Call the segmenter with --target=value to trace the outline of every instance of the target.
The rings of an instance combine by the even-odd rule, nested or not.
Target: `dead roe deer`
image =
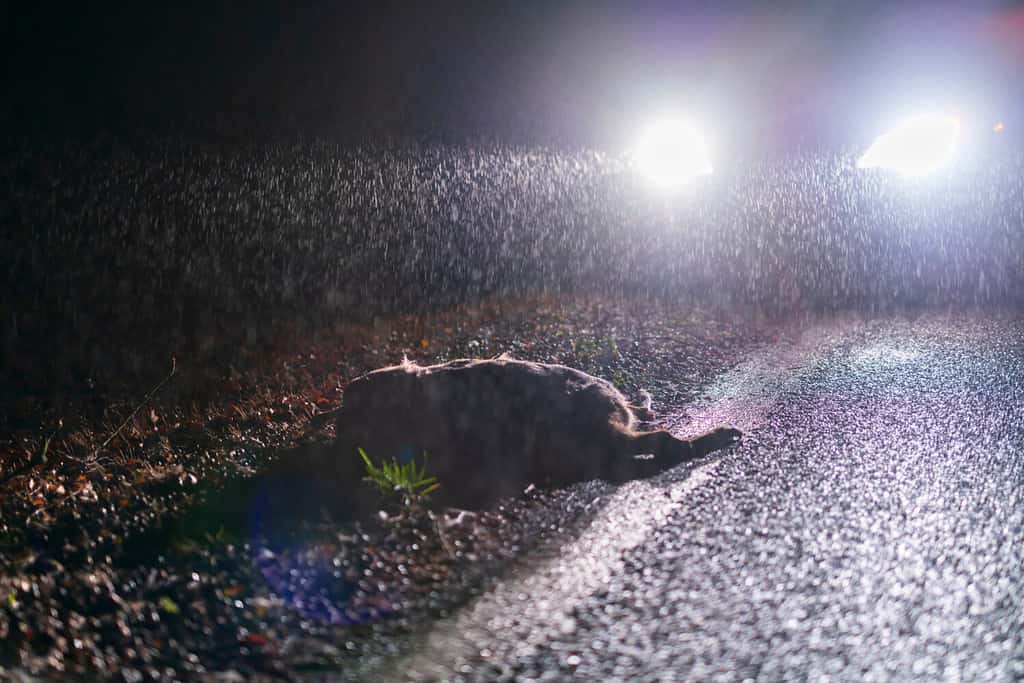
[[[691,440],[679,439],[665,430],[637,431],[639,407],[630,405],[624,395],[607,381],[566,366],[516,360],[505,356],[486,360],[458,360],[426,367],[408,361],[373,371],[352,381],[344,392],[343,405],[337,410],[338,475],[356,481],[366,473],[356,448],[361,448],[374,460],[420,461],[428,453],[428,473],[437,476],[442,484],[438,497],[448,504],[477,508],[519,493],[530,484],[557,486],[596,478],[617,482],[650,476],[678,464],[728,446],[740,436],[740,431],[723,427]]]

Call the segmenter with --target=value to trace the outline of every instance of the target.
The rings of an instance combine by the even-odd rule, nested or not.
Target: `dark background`
[[[824,3],[533,1],[501,2],[214,2],[84,4],[70,11],[60,4],[34,3],[4,18],[8,93],[2,110],[8,132],[185,131],[244,137],[264,132],[359,137],[374,134],[505,141],[619,144],[646,115],[666,106],[693,112],[728,132],[726,145],[755,149],[839,141],[855,145],[878,130],[880,119],[905,106],[963,101],[996,120],[1021,110],[1024,11],[1004,2],[828,2]]]
[[[6,409],[35,394],[54,405],[123,385],[131,397],[161,378],[170,354],[219,372],[245,348],[269,347],[301,329],[539,293],[629,295],[790,315],[811,311],[1012,304],[1024,302],[1024,183],[1019,148],[1024,55],[1024,10],[998,3],[510,2],[211,2],[84,5],[30,4],[0,20],[5,90],[0,105],[0,395],[0,420],[36,420],[36,407]],[[855,169],[856,155],[901,110],[932,105],[966,107],[1001,154],[920,187]],[[713,132],[715,177],[672,201],[650,193],[620,154],[646,120],[664,109],[690,112]],[[995,120],[1006,121],[1006,134],[989,133]]]

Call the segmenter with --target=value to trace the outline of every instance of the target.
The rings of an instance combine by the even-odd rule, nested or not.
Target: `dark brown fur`
[[[354,380],[346,390],[336,423],[342,468],[355,478],[362,475],[356,448],[361,446],[375,461],[394,458],[400,462],[429,453],[428,470],[442,481],[445,502],[474,508],[517,493],[530,484],[556,486],[597,478],[618,482],[648,476],[731,444],[740,433],[723,427],[690,441],[675,438],[667,430],[637,431],[636,409],[611,383],[566,366],[514,360],[505,356],[488,360],[459,360],[428,367],[408,362],[374,371]]]

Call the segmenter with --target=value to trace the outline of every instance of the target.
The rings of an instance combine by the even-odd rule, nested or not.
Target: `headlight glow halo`
[[[697,126],[687,119],[676,117],[666,117],[656,121],[646,129],[633,150],[633,158],[636,169],[659,189],[671,191],[680,188],[698,176],[711,174],[713,170],[709,157],[707,142]]]

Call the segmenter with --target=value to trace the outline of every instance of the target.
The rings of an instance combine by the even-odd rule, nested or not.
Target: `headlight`
[[[867,151],[858,161],[858,168],[880,168],[891,169],[906,175],[917,176],[926,174],[948,165],[955,156],[960,132],[960,124],[956,118],[938,115],[922,115],[905,120],[891,131],[877,137]]]
[[[634,151],[634,161],[637,169],[655,185],[664,189],[674,189],[684,184],[696,176],[711,174],[713,170],[709,158],[706,141],[697,128],[688,122],[680,119],[664,119],[650,126],[641,138]]]

